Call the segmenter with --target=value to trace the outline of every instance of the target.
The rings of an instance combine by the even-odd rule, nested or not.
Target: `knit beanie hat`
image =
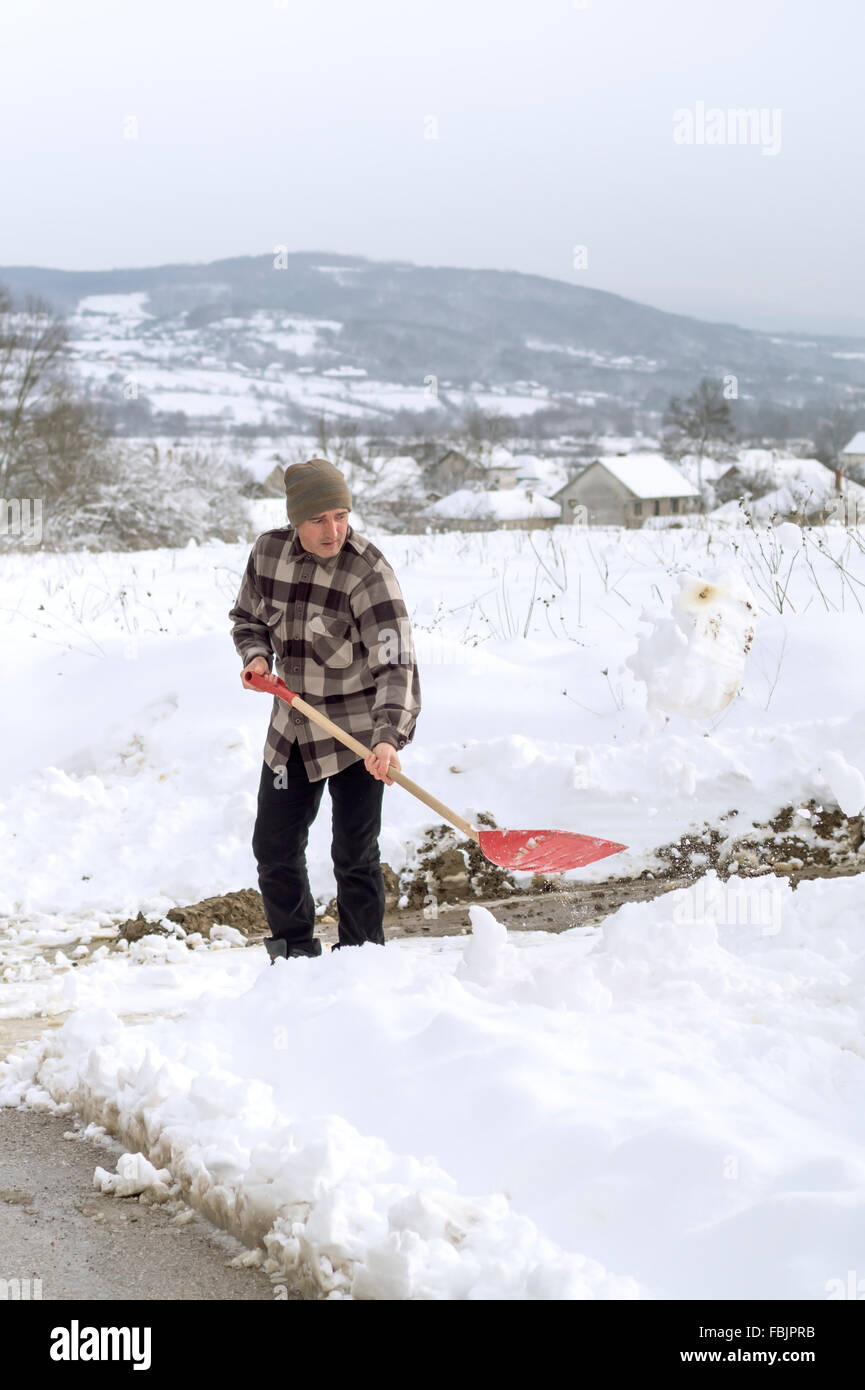
[[[352,508],[351,496],[343,474],[330,462],[320,458],[313,458],[305,462],[292,465],[286,468],[284,474],[287,513],[291,525],[295,526],[328,510]]]

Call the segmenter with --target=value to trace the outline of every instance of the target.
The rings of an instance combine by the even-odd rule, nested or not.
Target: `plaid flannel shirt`
[[[245,668],[255,656],[263,656],[290,688],[370,748],[383,740],[399,749],[411,741],[420,707],[420,687],[408,616],[395,574],[379,549],[349,526],[343,546],[334,557],[318,558],[305,550],[292,526],[261,533],[253,545],[237,600],[230,612],[233,641]],[[275,772],[285,765],[297,738],[310,782],[323,779],[358,761],[360,756],[325,732],[276,696],[264,749],[264,760]]]

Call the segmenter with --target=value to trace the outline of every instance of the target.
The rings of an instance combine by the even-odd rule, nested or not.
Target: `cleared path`
[[[40,1280],[43,1300],[274,1300],[277,1295],[268,1277],[258,1270],[231,1268],[228,1263],[243,1247],[196,1214],[190,1222],[175,1224],[174,1214],[160,1205],[142,1205],[136,1200],[103,1195],[92,1186],[95,1166],[114,1171],[120,1150],[62,1136],[70,1131],[71,1119],[5,1108],[0,1109],[0,1280]],[[8,1290],[0,1283],[0,1298]]]

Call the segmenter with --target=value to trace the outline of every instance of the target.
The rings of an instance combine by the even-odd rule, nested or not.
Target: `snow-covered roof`
[[[479,466],[485,469],[513,469],[517,467],[516,460],[512,452],[502,445],[494,445],[489,448],[482,449],[478,459]]]
[[[536,517],[559,518],[561,514],[560,505],[533,491],[530,500],[528,490],[515,487],[498,490],[482,489],[478,490],[460,489],[442,498],[431,506],[430,512],[436,516],[454,519],[479,519],[518,520]]]
[[[604,457],[596,461],[628,488],[636,498],[651,499],[670,497],[699,497],[698,489],[691,484],[684,475],[658,453],[635,453],[625,457]]]
[[[818,492],[834,486],[834,472],[815,458],[777,455],[773,450],[743,450],[733,466],[746,481],[755,479],[760,473],[770,478],[778,489],[787,486],[809,486]]]
[[[785,479],[781,485],[759,498],[745,501],[745,509],[755,522],[768,522],[774,516],[786,516],[799,513],[806,514],[825,509],[836,494],[834,472],[815,460],[795,460],[810,466],[800,472]],[[849,503],[855,503],[861,514],[865,512],[865,488],[846,478],[842,478],[842,494]],[[713,517],[723,520],[735,519],[742,516],[738,500],[733,500],[711,512]]]
[[[517,467],[517,480],[524,483],[533,490],[537,489],[544,495],[554,500],[556,492],[567,482],[567,469],[562,460],[555,458],[543,458],[528,454],[514,455],[514,461]]]
[[[865,454],[865,431],[859,431],[852,438],[842,451],[842,454]]]

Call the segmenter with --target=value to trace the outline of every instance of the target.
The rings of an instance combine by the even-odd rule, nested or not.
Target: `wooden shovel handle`
[[[477,842],[479,841],[478,831],[468,822],[430,793],[399,771],[389,768],[388,776],[450,823]],[[373,751],[345,731],[306,702],[302,697],[296,694],[291,704],[313,722],[354,751],[364,756]]]
[[[356,753],[365,757],[373,751],[353,737],[287,687],[279,678],[257,676],[251,672],[245,672],[245,678],[249,684],[260,690],[273,693],[284,699],[318,726]],[[400,771],[390,768],[388,774],[393,780],[464,834],[479,844],[479,832],[467,821]]]

